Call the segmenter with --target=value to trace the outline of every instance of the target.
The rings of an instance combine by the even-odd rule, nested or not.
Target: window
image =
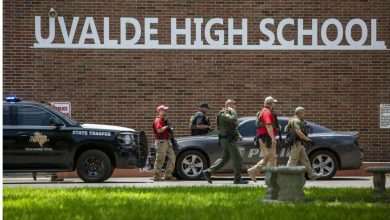
[[[287,127],[288,121],[286,120],[279,120],[279,124],[280,124],[282,128],[281,132],[282,130],[282,135],[286,134],[285,129],[286,125]]]
[[[252,137],[256,136],[256,132],[257,130],[255,122],[255,120],[251,120],[251,121],[246,122],[240,126],[239,127],[238,129],[240,133],[243,137]]]
[[[50,126],[49,120],[54,117],[50,114],[50,113],[43,109],[33,106],[19,106],[17,107],[18,119],[18,125],[22,125],[43,126]]]
[[[10,125],[9,116],[9,106],[3,106],[3,125]]]

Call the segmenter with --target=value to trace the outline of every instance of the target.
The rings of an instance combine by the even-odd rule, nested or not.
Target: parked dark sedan
[[[359,169],[362,164],[363,158],[363,153],[358,143],[359,136],[358,132],[336,132],[314,123],[308,122],[309,130],[309,136],[313,141],[315,145],[305,148],[315,172],[323,177],[320,179],[329,179],[333,177],[337,170],[344,170]],[[207,168],[217,159],[222,156],[222,148],[218,144],[218,138],[215,130],[204,136],[192,136],[177,138],[179,148],[176,153],[177,157],[176,166],[176,174],[179,178],[184,179],[193,180],[202,178],[202,170]],[[238,141],[239,149],[243,159],[243,172],[258,162],[263,156],[258,147],[254,145],[254,139],[256,132],[255,117],[247,117],[239,119],[238,129],[243,137],[243,141]],[[284,145],[285,134],[283,131],[282,136],[283,142],[281,144],[278,137],[277,153],[278,165],[286,165],[291,150]],[[229,173],[233,172],[231,161],[220,170],[221,173]],[[282,116],[279,120],[283,128],[287,125],[288,118]],[[151,152],[154,152],[154,145],[151,145]],[[155,161],[152,158],[151,162]]]

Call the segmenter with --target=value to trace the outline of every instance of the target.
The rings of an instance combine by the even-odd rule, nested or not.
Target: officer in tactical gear
[[[195,136],[204,135],[208,134],[211,129],[210,124],[209,118],[207,117],[207,113],[210,108],[207,102],[204,102],[199,105],[199,109],[198,112],[193,115],[190,120],[191,134],[191,136]]]
[[[203,172],[205,179],[210,183],[212,183],[211,178],[212,173],[223,167],[229,160],[231,158],[233,163],[234,171],[234,184],[247,184],[248,181],[241,179],[242,161],[241,155],[240,155],[236,141],[242,138],[237,129],[237,114],[235,110],[236,105],[234,100],[229,99],[225,103],[225,107],[218,113],[217,118],[217,127],[220,145],[222,146],[223,150],[223,154],[221,158],[215,161],[213,165]]]
[[[274,111],[274,107],[277,100],[270,96],[265,98],[264,103],[264,107],[261,111],[257,113],[256,118],[256,125],[258,128],[255,142],[259,144],[261,152],[263,152],[264,158],[262,159],[255,165],[249,169],[247,171],[252,181],[257,182],[256,177],[257,174],[260,173],[263,166],[267,166],[271,167],[276,166],[277,161],[276,156],[276,146],[277,144],[276,139],[277,129],[280,129],[279,126],[276,114]]]
[[[157,116],[153,124],[153,131],[155,135],[156,157],[153,179],[155,181],[162,181],[166,180],[167,181],[176,180],[176,178],[172,176],[175,167],[175,163],[176,157],[172,146],[170,142],[171,138],[171,134],[170,130],[172,130],[167,119],[166,114],[168,107],[162,105],[157,108]],[[164,180],[161,175],[162,171],[162,167],[165,161],[166,156],[168,159],[165,172]]]
[[[299,161],[305,166],[309,177],[312,180],[314,180],[321,177],[314,173],[305,150],[304,146],[304,142],[313,143],[311,139],[308,136],[308,128],[304,120],[305,114],[305,109],[302,107],[297,107],[295,111],[295,115],[293,118],[289,119],[288,124],[285,129],[289,136],[294,137],[294,140],[292,145],[290,154],[287,166],[296,166]]]

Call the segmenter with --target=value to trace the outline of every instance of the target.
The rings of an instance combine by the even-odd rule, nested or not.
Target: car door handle
[[[26,132],[17,132],[16,134],[23,137],[27,137],[28,135],[28,133]]]

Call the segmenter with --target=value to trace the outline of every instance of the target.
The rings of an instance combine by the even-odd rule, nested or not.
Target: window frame
[[[62,120],[50,111],[40,106],[29,104],[19,104],[14,106],[15,110],[14,110],[15,112],[14,113],[16,117],[15,120],[15,124],[12,126],[23,127],[39,127],[52,128],[56,126],[46,125],[23,125],[19,124],[19,107],[28,107],[37,108],[47,113],[52,117],[57,119],[58,120],[62,123],[62,126],[60,127],[66,127],[66,123],[62,122],[64,121]]]

